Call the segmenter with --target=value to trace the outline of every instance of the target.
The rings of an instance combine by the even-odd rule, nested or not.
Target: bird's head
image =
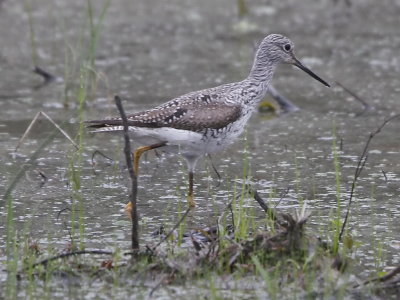
[[[290,64],[294,65],[304,71],[315,79],[319,81],[323,84],[329,87],[330,85],[302,64],[295,56],[293,51],[294,45],[292,41],[286,37],[279,34],[271,34],[264,38],[259,47],[257,53],[257,60],[268,61],[276,65],[282,63]]]

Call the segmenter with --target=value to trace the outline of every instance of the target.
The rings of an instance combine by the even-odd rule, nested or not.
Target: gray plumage
[[[256,52],[254,62],[248,77],[242,81],[219,86],[185,94],[155,108],[133,114],[127,116],[129,129],[135,141],[143,145],[163,145],[164,150],[172,152],[180,152],[188,162],[189,172],[193,172],[194,168],[199,157],[203,155],[221,150],[233,142],[242,132],[246,123],[260,100],[264,98],[276,67],[281,63],[286,63],[295,65],[325,85],[329,86],[326,82],[313,73],[298,61],[293,54],[293,43],[287,38],[278,34],[271,34],[264,38]],[[110,119],[89,121],[91,128],[95,128],[97,132],[122,131],[122,121],[119,117]]]
[[[159,128],[164,127],[186,130],[197,132],[203,132],[207,129],[221,129],[241,118],[245,117],[253,111],[258,103],[265,95],[268,90],[268,85],[278,64],[281,63],[289,63],[296,64],[297,60],[293,54],[293,43],[287,38],[281,35],[275,34],[271,34],[262,41],[256,53],[255,59],[251,71],[246,79],[240,82],[232,83],[190,93],[181,96],[161,105],[149,110],[129,115],[128,116],[128,124],[133,127]],[[120,118],[114,118],[110,119],[88,121],[94,125],[88,126],[94,128],[100,128],[96,131],[116,131],[121,129],[122,122]],[[327,84],[318,78],[322,83]]]

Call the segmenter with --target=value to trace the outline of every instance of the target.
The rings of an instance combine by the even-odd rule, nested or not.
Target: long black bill
[[[323,84],[328,87],[330,87],[330,85],[325,81],[318,76],[309,69],[302,64],[297,58],[293,57],[294,63],[292,64],[296,66],[308,74],[315,79],[319,81]]]

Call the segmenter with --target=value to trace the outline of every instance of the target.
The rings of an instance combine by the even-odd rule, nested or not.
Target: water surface
[[[344,210],[358,160],[370,133],[378,128],[384,120],[400,112],[400,68],[399,1],[356,1],[349,7],[339,1],[281,1],[277,3],[254,1],[248,2],[248,14],[240,18],[232,1],[167,1],[112,1],[102,26],[95,62],[97,72],[107,80],[99,80],[93,97],[86,102],[85,119],[92,119],[117,115],[111,95],[118,94],[123,97],[125,109],[134,112],[149,108],[187,92],[239,80],[246,76],[252,62],[255,45],[268,33],[283,33],[295,42],[297,56],[316,73],[334,85],[329,90],[299,70],[288,66],[280,67],[274,79],[275,87],[302,109],[273,118],[256,113],[249,122],[246,136],[224,152],[213,155],[212,160],[221,175],[221,185],[208,159],[200,162],[196,171],[195,193],[198,206],[188,220],[189,228],[214,225],[216,218],[234,196],[235,188],[240,189],[244,167],[248,160],[250,180],[265,198],[277,203],[281,211],[290,211],[306,201],[313,214],[310,220],[311,230],[326,238],[330,236],[330,220],[337,203],[333,140],[336,135],[339,151],[341,199]],[[54,1],[50,4],[43,0],[31,4],[39,65],[63,79],[37,90],[42,80],[32,72],[32,55],[27,15],[22,4],[16,1],[5,1],[0,8],[0,34],[2,41],[0,56],[0,142],[0,191],[4,192],[20,169],[53,129],[46,121],[42,121],[30,134],[16,156],[12,155],[16,144],[31,120],[38,111],[44,111],[60,124],[65,122],[67,131],[74,137],[78,128],[75,90],[79,79],[76,63],[84,54],[87,23],[86,4],[81,1]],[[367,162],[358,182],[349,227],[355,240],[360,242],[355,255],[361,270],[393,265],[399,262],[399,233],[400,151],[399,120],[393,120],[371,141]],[[122,138],[117,135],[94,135],[88,133],[85,140],[81,180],[81,193],[84,200],[85,242],[88,248],[130,248],[129,221],[122,211],[127,199],[129,183],[122,153]],[[33,241],[63,249],[70,242],[65,222],[69,223],[72,192],[68,166],[74,149],[66,139],[58,134],[25,173],[12,193],[16,227],[21,230],[25,227]],[[160,156],[150,153],[142,161],[138,200],[143,243],[152,242],[150,234],[161,225],[172,225],[185,208],[186,166],[182,158]],[[363,113],[362,104],[334,83],[338,81],[366,101],[373,109]],[[0,237],[5,240],[5,201],[1,200]],[[99,150],[113,160],[96,155],[94,167],[91,158],[94,150]],[[247,204],[256,208],[256,215],[261,215],[255,202],[249,198]],[[93,5],[97,16],[102,6],[97,1]],[[376,258],[378,248],[384,252],[380,260]],[[280,195],[289,188],[288,194],[280,201]],[[0,277],[3,282],[6,275],[2,271]]]

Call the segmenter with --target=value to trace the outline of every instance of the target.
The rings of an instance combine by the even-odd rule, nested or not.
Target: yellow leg
[[[194,199],[193,192],[193,174],[194,176],[193,172],[189,171],[189,183],[188,200],[188,206],[192,208],[196,206]]]
[[[147,146],[143,146],[136,149],[133,154],[134,160],[134,171],[136,176],[138,176],[139,170],[139,164],[140,158],[143,153],[148,151],[154,149],[165,146],[167,144],[164,142],[160,142],[162,143],[159,143]],[[125,211],[130,217],[132,208],[131,202],[129,202],[125,207]]]
[[[133,155],[134,157],[134,171],[136,176],[138,176],[139,168],[139,164],[140,158],[143,153],[157,148],[162,147],[166,145],[166,142],[160,142],[162,143],[152,144],[154,145],[144,146],[140,147],[135,150]]]
[[[152,149],[151,146],[144,146],[137,148],[134,152],[134,171],[136,176],[138,176],[139,166],[139,164],[140,158],[143,153]]]
[[[131,216],[131,212],[133,208],[132,209],[132,205],[130,201],[129,203],[127,203],[124,209],[124,212],[128,215],[129,219]]]

